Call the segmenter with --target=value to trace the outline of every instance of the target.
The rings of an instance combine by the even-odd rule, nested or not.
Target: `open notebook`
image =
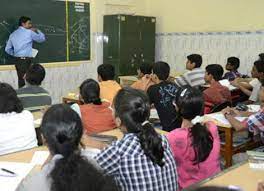
[[[227,127],[231,126],[231,124],[229,122],[222,113],[216,113],[212,114],[204,115],[208,118],[207,119],[209,118],[214,120],[218,122],[218,123]],[[247,119],[245,118],[247,117],[236,117],[237,120],[241,122]]]
[[[236,90],[237,88],[230,84],[230,82],[226,79],[222,80],[220,80],[219,83],[223,86],[227,87],[230,91]]]

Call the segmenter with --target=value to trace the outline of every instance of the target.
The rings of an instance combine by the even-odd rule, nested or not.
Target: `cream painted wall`
[[[92,31],[95,32],[103,32],[103,15],[110,14],[131,14],[144,15],[146,12],[146,0],[89,0],[82,0],[91,3],[91,17]]]
[[[255,30],[264,29],[264,21],[263,23],[264,13],[263,9],[264,5],[264,0],[146,0],[146,13],[157,17],[157,32],[195,32],[202,31],[200,32],[209,31],[236,31]]]

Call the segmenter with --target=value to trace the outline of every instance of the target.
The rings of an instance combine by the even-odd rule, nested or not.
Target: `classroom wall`
[[[185,71],[186,56],[192,53],[197,53],[202,55],[204,60],[203,67],[209,64],[218,64],[225,65],[227,57],[232,56],[236,56],[240,58],[241,62],[241,66],[239,70],[245,74],[249,74],[254,61],[259,53],[264,51],[263,45],[264,41],[264,24],[262,21],[264,14],[263,10],[264,4],[264,0],[186,0],[146,0],[146,14],[158,17],[157,18],[156,53],[156,60],[162,60],[168,62],[172,69],[172,74],[181,73]]]
[[[97,79],[97,66],[103,63],[103,44],[102,40],[103,24],[103,14],[110,14],[123,13],[132,14],[136,13],[141,14],[145,11],[144,3],[140,3],[144,0],[122,0],[118,2],[118,0],[78,0],[78,2],[90,2],[91,10],[91,42],[92,52],[91,61],[83,61],[80,65],[76,65],[59,67],[46,67],[46,77],[42,85],[50,92],[54,103],[60,103],[62,95],[66,95],[70,92],[76,91],[81,82],[86,79],[89,78]],[[9,83],[15,88],[17,88],[17,78],[16,71],[13,69],[1,70],[0,66],[0,81]]]
[[[157,33],[166,32],[188,32],[221,31],[232,31],[255,30],[263,29],[264,25],[263,21],[264,15],[263,9],[264,5],[264,0],[146,0],[146,10],[147,14],[157,16]]]
[[[98,65],[103,64],[103,34],[103,15],[108,14],[131,14],[157,16],[156,55],[156,60],[162,60],[166,61],[171,65],[172,73],[179,73],[184,72],[186,56],[191,53],[199,53],[203,55],[204,61],[204,66],[211,63],[217,63],[225,65],[227,56],[237,56],[241,58],[241,70],[245,73],[249,73],[253,62],[256,59],[259,52],[264,52],[262,45],[264,44],[264,24],[262,20],[264,13],[262,10],[264,6],[264,0],[198,0],[131,0],[78,0],[78,2],[90,2],[91,8],[91,25],[92,57],[91,61],[83,61],[80,65],[68,67],[55,67],[47,68],[47,75],[45,80],[43,86],[49,90],[53,98],[54,103],[61,103],[61,97],[71,91],[76,90],[80,83],[87,78],[97,78],[96,70]],[[2,71],[0,67],[0,81],[8,82],[16,88],[17,84],[16,72],[13,69]],[[248,31],[246,32],[224,32],[226,31]],[[209,31],[216,31],[216,33],[206,33]]]

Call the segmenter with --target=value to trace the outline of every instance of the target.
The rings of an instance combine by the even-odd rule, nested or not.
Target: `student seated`
[[[264,53],[261,53],[257,56],[259,56],[259,60],[264,61]]]
[[[30,149],[37,146],[37,141],[36,134],[34,126],[34,122],[33,115],[28,111],[23,109],[23,105],[17,96],[16,91],[8,84],[4,83],[0,83],[0,142],[0,155],[6,154],[23,150]]]
[[[30,177],[26,178],[16,191],[36,191],[34,190],[43,191],[86,191],[116,191],[117,189],[113,180],[103,175],[101,171],[96,167],[96,163],[87,157],[80,148],[80,143],[83,131],[82,123],[80,118],[77,113],[72,110],[68,105],[53,105],[44,115],[41,127],[42,133],[49,150],[50,156],[48,160],[42,168],[41,171]]]
[[[25,109],[31,111],[35,111],[40,110],[46,107],[47,106],[51,105],[52,101],[48,91],[41,87],[41,84],[45,77],[45,70],[43,66],[39,64],[32,64],[28,70],[25,75],[26,86],[17,90],[17,94],[21,101]]]
[[[167,135],[168,140],[172,150],[177,166],[178,173],[179,179],[179,186],[180,190],[200,181],[214,175],[220,171],[220,139],[218,133],[218,128],[214,123],[210,122],[204,124],[198,123],[193,124],[192,120],[203,113],[204,104],[204,100],[202,94],[198,89],[187,86],[180,90],[176,93],[175,104],[175,109],[179,112],[182,119],[182,123],[180,127],[174,130]]]
[[[153,65],[153,69],[152,80],[155,84],[155,85],[150,86],[147,92],[148,95],[150,100],[150,103],[154,105],[158,113],[159,118],[161,122],[162,128],[165,131],[170,131],[177,127],[181,124],[181,120],[173,105],[174,96],[179,88],[176,84],[168,81],[168,79],[170,72],[170,67],[167,63],[163,62],[158,62]]]
[[[99,85],[95,80],[91,79],[87,79],[81,84],[80,89],[80,98],[84,103],[84,105],[73,104],[72,107],[80,116],[85,130],[85,133],[90,134],[98,133],[101,132],[113,129],[115,128],[115,124],[112,115],[112,111],[110,107],[110,103],[105,101],[102,101],[100,97],[100,89]]]
[[[113,176],[120,187],[122,191],[177,191],[177,180],[176,165],[166,138],[156,132],[148,120],[150,115],[150,106],[147,95],[143,91],[130,88],[124,88],[119,91],[114,100],[114,113],[116,125],[119,127],[124,134],[124,136],[121,140],[114,143],[96,156],[97,163],[99,164],[106,174]]]
[[[264,143],[264,80],[262,80],[262,86],[259,93],[259,99],[261,107],[260,111],[256,113],[247,112],[239,111],[235,109],[231,108],[227,108],[222,111],[226,118],[230,123],[235,130],[238,131],[246,130],[247,129],[255,134],[260,133],[261,136]],[[242,122],[239,121],[235,118],[236,116],[247,117],[249,118],[246,121]]]
[[[181,76],[175,79],[175,83],[180,86],[189,85],[193,87],[198,87],[205,84],[204,77],[204,75],[205,71],[201,68],[202,62],[202,56],[198,54],[192,54],[188,56],[187,55],[186,69],[188,70],[190,70]]]
[[[234,86],[238,88],[245,94],[248,96],[250,96],[249,99],[249,103],[258,102],[258,96],[261,86],[261,82],[259,81],[264,79],[264,61],[261,61],[259,60],[254,62],[254,66],[252,68],[251,75],[252,73],[252,78],[257,78],[257,80],[255,80],[255,83],[250,82],[250,86],[251,85],[253,89],[251,92],[245,84],[243,84],[244,82],[238,79],[230,83]]]
[[[100,85],[100,95],[101,99],[104,99],[111,103],[112,103],[113,100],[116,94],[121,88],[121,86],[114,80],[115,74],[115,67],[110,64],[101,64],[97,69],[99,85]]]
[[[155,84],[154,83],[153,81],[152,83],[151,77],[152,69],[152,65],[147,63],[143,63],[143,65],[142,63],[137,71],[138,75],[138,78],[139,80],[135,82],[131,85],[132,88],[139,89],[145,91],[147,91],[150,86]]]
[[[239,58],[235,57],[229,57],[227,60],[226,69],[228,72],[224,74],[224,79],[229,79],[227,80],[232,81],[237,78],[243,77],[243,75],[238,72],[238,69],[240,65],[240,61]]]
[[[203,93],[204,99],[207,104],[218,105],[225,102],[231,102],[231,93],[227,87],[221,85],[218,81],[222,79],[222,76],[224,71],[221,65],[215,64],[211,64],[206,67],[205,77],[204,78],[206,82],[210,85],[210,87],[203,91]]]

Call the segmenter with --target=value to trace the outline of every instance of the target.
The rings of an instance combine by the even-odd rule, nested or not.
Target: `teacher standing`
[[[45,41],[45,36],[41,31],[37,29],[32,27],[32,23],[30,18],[28,17],[22,16],[19,20],[19,28],[16,30],[10,35],[5,48],[6,53],[7,53],[13,57],[14,63],[16,68],[18,79],[18,84],[19,88],[23,87],[25,85],[24,76],[26,72],[32,63],[33,58],[32,51],[33,42],[35,41],[36,42],[41,43]]]

